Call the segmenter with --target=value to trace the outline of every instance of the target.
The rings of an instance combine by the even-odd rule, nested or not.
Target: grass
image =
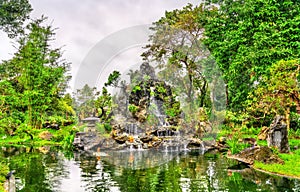
[[[285,164],[265,164],[261,162],[255,162],[253,166],[255,168],[264,171],[281,175],[285,175],[290,177],[299,178],[300,180],[300,141],[299,136],[300,130],[295,131],[291,130],[289,133],[289,143],[291,151],[289,154],[276,153],[283,161],[284,159]],[[237,153],[247,147],[247,145],[244,145],[238,142],[239,139],[246,138],[255,138],[257,141],[257,145],[262,146],[267,146],[267,140],[259,140],[258,141],[257,136],[261,129],[253,128],[247,128],[242,126],[237,128],[229,128],[227,127],[221,131],[218,135],[218,137],[227,137],[227,143],[230,148],[232,154]]]
[[[47,145],[58,146],[64,146],[66,142],[72,142],[71,139],[75,138],[73,137],[77,129],[75,129],[73,125],[71,126],[62,127],[60,130],[42,129],[36,130],[34,131],[33,140],[27,135],[24,134],[20,135],[12,136],[0,135],[0,146],[8,146],[12,145],[17,146],[22,146],[26,145],[38,147]],[[52,134],[52,138],[50,140],[46,140],[40,139],[38,135],[42,132],[45,132],[43,131],[48,131]]]
[[[250,144],[241,142],[237,139],[235,138],[233,138],[229,140],[228,139],[227,143],[230,149],[231,153],[232,154],[236,154],[249,147],[251,147],[251,145]]]
[[[285,164],[284,165],[278,164],[264,164],[260,162],[255,162],[254,164],[254,168],[259,169],[273,173],[284,175],[292,177],[295,177],[300,179],[300,160],[299,162],[300,156],[300,150],[297,150],[290,154],[279,154],[279,157],[284,160]]]
[[[284,165],[278,164],[264,164],[260,162],[255,162],[254,167],[255,168],[263,170],[269,172],[282,175],[299,178],[300,180],[300,160],[299,162],[300,156],[300,149],[294,149],[300,147],[300,140],[298,139],[294,139],[294,135],[290,135],[289,142],[290,147],[291,151],[289,154],[279,153],[278,155],[285,163]],[[267,145],[266,141],[261,141],[264,142],[266,146]]]
[[[3,185],[6,179],[5,178],[6,175],[9,171],[9,169],[6,163],[2,162],[0,162],[0,191],[4,191]]]

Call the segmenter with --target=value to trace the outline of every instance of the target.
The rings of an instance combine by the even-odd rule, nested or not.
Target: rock
[[[113,139],[109,138],[105,138],[100,136],[95,132],[77,132],[74,139],[73,145],[75,148],[75,149],[88,151],[91,150],[96,151],[96,150],[99,146],[101,149],[110,148],[116,147],[116,141]]]
[[[143,149],[148,149],[149,147],[147,143],[144,143],[142,146]]]
[[[152,141],[153,137],[153,136],[150,135],[148,136],[149,135],[140,137],[140,139],[143,143],[147,143],[151,141]]]
[[[194,138],[190,139],[190,140],[187,146],[188,148],[199,147],[203,147],[203,141],[197,138]]]
[[[163,142],[160,140],[156,141],[151,143],[152,144],[149,143],[148,145],[149,149],[151,145],[153,147],[157,147]],[[150,146],[149,145],[150,144]]]
[[[288,139],[288,132],[286,123],[284,121],[284,117],[282,116],[276,116],[271,125],[270,126],[267,137],[268,146],[271,147],[275,147],[282,153],[288,153],[290,150]]]
[[[256,139],[254,138],[243,138],[238,140],[240,141],[238,142],[242,142],[243,143],[252,145],[252,147],[256,146]]]
[[[159,140],[161,139],[156,136],[155,136],[151,139],[154,141],[161,141]]]
[[[218,142],[222,144],[226,144],[227,138],[225,137],[220,137],[218,141]]]
[[[117,143],[121,144],[125,143],[128,139],[128,136],[125,134],[124,134],[114,137],[114,139]]]
[[[50,146],[41,146],[43,147],[39,147],[38,149],[41,153],[46,154],[50,151]]]
[[[144,109],[142,109],[137,112],[136,112],[135,116],[137,119],[137,121],[142,123],[146,121],[147,117],[147,111],[144,107]]]
[[[146,80],[141,80],[139,84],[135,86],[135,90],[134,88],[129,95],[128,99],[129,104],[135,106],[135,110],[132,110],[131,114],[134,119],[143,124],[147,119],[148,115],[152,113],[158,118],[160,116],[165,114],[165,109],[171,109],[175,110],[176,114],[171,116],[165,115],[165,120],[167,120],[168,124],[176,126],[179,121],[181,112],[176,111],[180,111],[180,104],[175,98],[172,92],[171,86],[167,85],[164,81],[160,81],[156,79],[150,79]],[[152,110],[150,104],[156,104],[157,110]],[[159,119],[159,125],[161,122]]]
[[[39,134],[39,138],[43,140],[49,140],[47,141],[52,140],[50,139],[54,136],[48,131],[44,131]]]
[[[262,126],[262,129],[258,135],[258,139],[261,140],[266,140],[267,138],[268,133],[269,129],[269,128],[264,126],[263,128]]]
[[[156,78],[154,66],[153,68],[148,62],[144,62],[140,67],[140,73],[143,75],[148,75],[151,79],[155,79]]]
[[[214,148],[215,148],[216,144],[216,141],[214,140],[206,140],[208,141],[203,141],[203,147],[207,150]]]
[[[228,155],[228,158],[235,159],[241,162],[251,165],[256,161],[262,162],[266,164],[270,164],[275,163],[284,164],[284,161],[282,160],[276,155],[273,152],[270,148],[265,146],[264,147],[260,147],[259,146],[255,147],[252,147],[245,149],[239,153],[235,155]]]

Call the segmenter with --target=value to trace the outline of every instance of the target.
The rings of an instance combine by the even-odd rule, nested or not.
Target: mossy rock
[[[228,155],[228,158],[235,159],[241,162],[251,165],[253,165],[255,161],[261,162],[267,164],[274,164],[272,163],[284,164],[284,161],[281,159],[275,154],[273,152],[270,148],[265,146],[261,147],[259,146],[255,146],[257,147],[253,147],[245,149],[239,153],[234,155]]]
[[[47,141],[52,140],[50,139],[54,136],[48,131],[44,131],[39,134],[39,138],[43,140],[49,140]]]

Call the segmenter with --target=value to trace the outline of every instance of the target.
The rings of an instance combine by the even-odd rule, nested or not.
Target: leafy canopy
[[[300,1],[288,0],[284,1],[280,0],[223,0],[217,2],[219,6],[209,6],[209,12],[205,26],[205,43],[216,59],[218,65],[222,71],[223,75],[228,87],[229,95],[229,108],[236,110],[241,110],[249,92],[253,91],[255,82],[259,81],[262,75],[269,74],[271,65],[282,59],[286,60],[299,58],[300,52]],[[209,3],[217,1],[206,1]]]
[[[26,0],[1,0],[0,3],[0,30],[1,30],[5,31],[8,35],[10,37],[14,37],[19,35],[23,33],[24,32],[22,27],[24,22],[28,19],[29,19],[29,15],[32,10],[30,3]]]

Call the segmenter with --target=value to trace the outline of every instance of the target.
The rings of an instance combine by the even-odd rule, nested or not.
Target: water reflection
[[[236,162],[221,157],[217,154],[209,154],[201,155],[199,151],[192,151],[181,154],[175,155],[171,153],[153,153],[149,151],[131,152],[133,151],[114,152],[110,152],[109,156],[101,157],[100,158],[88,153],[75,153],[73,156],[68,153],[53,149],[13,148],[1,148],[0,153],[1,159],[7,158],[10,168],[16,170],[17,183],[18,191],[43,191],[71,192],[122,191],[192,191],[300,191],[300,181],[279,177],[272,176],[247,168],[242,171],[236,168]],[[169,160],[161,162],[161,158]]]

